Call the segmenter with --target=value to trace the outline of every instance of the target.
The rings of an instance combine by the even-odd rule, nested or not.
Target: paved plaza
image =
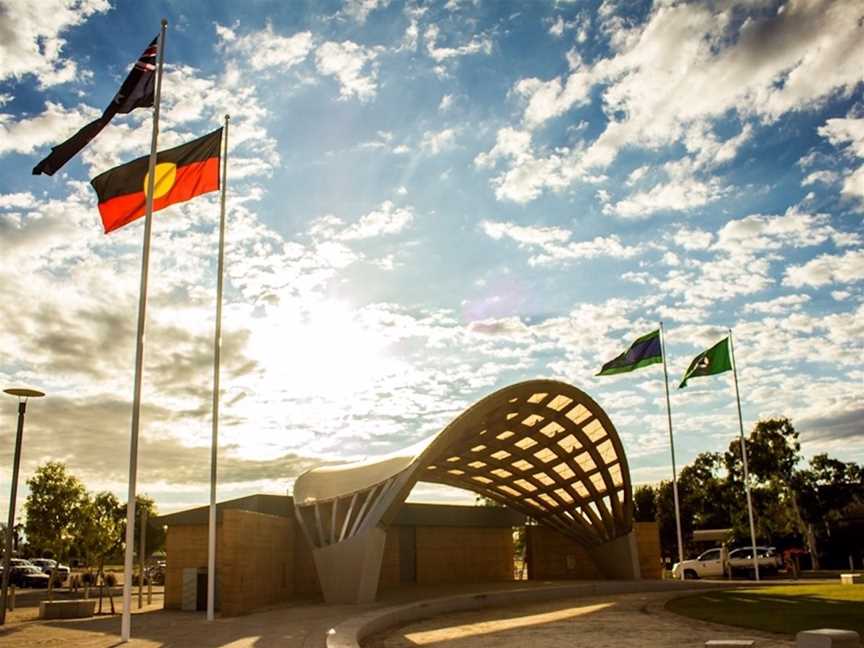
[[[663,604],[678,593],[663,592],[582,597],[444,615],[388,631],[363,642],[370,648],[394,648],[423,646],[519,648],[529,644],[546,647],[669,647],[702,646],[705,640],[715,638],[756,638],[758,648],[787,648],[793,644],[770,635],[694,621],[664,611]],[[277,606],[252,614],[206,622],[203,614],[161,609],[161,600],[133,613],[133,647],[151,648],[157,646],[255,648],[278,646],[286,648],[324,648],[329,629],[362,613],[424,599],[475,592],[479,588],[460,587],[404,588],[386,593],[377,604],[336,606],[313,602]],[[119,646],[120,616],[74,620],[13,623],[0,632],[0,648],[22,647],[105,648]],[[484,591],[513,588],[512,583],[483,586]]]
[[[371,637],[364,644],[364,648],[415,648],[419,646],[458,648],[524,648],[528,646],[539,648],[677,648],[701,647],[710,639],[754,639],[758,648],[790,648],[795,642],[779,639],[773,635],[691,620],[665,611],[662,605],[678,593],[656,592],[595,597],[574,598],[503,608],[449,614],[418,622]]]

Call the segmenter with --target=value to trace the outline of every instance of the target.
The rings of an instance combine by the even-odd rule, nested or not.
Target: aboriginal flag
[[[53,148],[50,154],[33,168],[33,175],[45,174],[51,176],[64,165],[98,135],[111,120],[115,114],[126,114],[137,108],[153,107],[155,82],[158,36],[147,47],[133,66],[123,84],[101,116],[83,127],[67,140]]]
[[[176,203],[182,202],[204,193],[218,190],[220,186],[220,157],[223,128],[213,132],[189,143],[158,153],[155,174],[153,212],[157,211]],[[149,156],[145,156],[105,172],[90,181],[98,196],[98,206],[106,234],[144,215],[145,211]]]

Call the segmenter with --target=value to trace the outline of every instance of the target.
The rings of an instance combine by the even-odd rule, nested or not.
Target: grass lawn
[[[802,630],[822,628],[830,628],[854,630],[864,637],[864,586],[832,584],[804,584],[798,585],[757,587],[704,593],[670,600],[665,607],[671,612],[706,621],[776,633],[792,635]]]

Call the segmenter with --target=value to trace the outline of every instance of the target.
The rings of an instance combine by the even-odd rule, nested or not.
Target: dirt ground
[[[668,599],[681,594],[665,592],[579,598],[489,610],[458,613],[418,622],[372,637],[364,643],[364,648],[402,648],[424,646],[455,648],[679,648],[702,647],[709,639],[753,639],[757,648],[791,648],[795,642],[780,636],[705,623],[678,616],[664,610],[663,605]]]

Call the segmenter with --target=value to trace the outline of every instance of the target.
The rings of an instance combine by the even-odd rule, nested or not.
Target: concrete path
[[[132,641],[127,645],[134,648],[181,647],[263,648],[273,646],[284,648],[325,648],[328,629],[346,617],[365,608],[342,606],[330,607],[319,604],[284,606],[241,617],[218,618],[209,624],[200,613],[161,610],[161,605],[134,612],[132,620]],[[74,620],[16,623],[0,631],[0,648],[106,648],[119,646],[120,616]]]
[[[526,648],[701,648],[708,639],[754,639],[758,648],[791,648],[795,642],[777,636],[744,629],[736,629],[688,619],[665,611],[662,604],[677,594],[663,592],[577,598],[512,607],[457,613],[413,623],[368,639],[363,644],[364,648],[415,648],[422,646],[441,648]]]

